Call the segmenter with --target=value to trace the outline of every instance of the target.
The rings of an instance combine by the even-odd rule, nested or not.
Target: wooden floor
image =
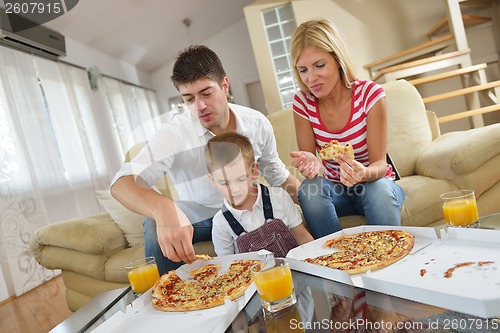
[[[65,292],[65,287],[61,275],[51,280],[19,297],[4,302],[0,304],[0,333],[46,333],[70,316],[72,313],[67,306]]]

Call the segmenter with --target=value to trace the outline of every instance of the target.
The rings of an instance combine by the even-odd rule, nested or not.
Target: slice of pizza
[[[327,160],[331,160],[337,158],[340,154],[344,154],[353,159],[354,159],[354,155],[353,146],[348,142],[345,146],[341,144],[336,140],[333,140],[328,143],[324,144],[319,152],[322,159]]]
[[[251,270],[250,271],[251,266],[260,262],[260,260],[254,260],[250,259],[248,260],[242,259],[244,260],[236,260],[232,262],[229,268],[228,272],[219,277],[214,283],[214,287],[227,299],[234,300],[242,296],[250,285],[252,283]]]
[[[210,264],[206,265],[191,271],[189,273],[192,278],[202,284],[209,284],[213,282],[218,276],[219,271],[221,266],[220,264]]]

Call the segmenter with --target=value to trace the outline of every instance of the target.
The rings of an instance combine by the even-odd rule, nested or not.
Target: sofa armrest
[[[426,113],[429,124],[429,126],[431,130],[431,137],[433,141],[441,135],[438,119],[436,113],[432,111],[426,109]]]
[[[494,124],[465,131],[451,132],[442,135],[432,142],[416,161],[416,174],[431,177],[437,179],[454,179],[462,175],[467,174],[476,169],[492,158],[500,153],[500,124]]]
[[[43,227],[33,233],[30,243],[30,249],[36,260],[40,262],[40,255],[42,248],[48,246],[66,249],[92,255],[101,255],[108,257],[114,253],[127,247],[128,244],[121,230],[106,212],[89,217],[74,219],[51,224]]]

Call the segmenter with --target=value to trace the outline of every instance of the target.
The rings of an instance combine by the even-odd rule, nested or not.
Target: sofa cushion
[[[452,181],[461,189],[474,189],[476,198],[477,198],[497,184],[500,185],[500,172],[498,171],[498,167],[500,164],[500,155],[497,155],[480,166],[475,170],[467,174],[460,176]]]
[[[123,283],[128,283],[127,273],[125,267],[129,262],[140,259],[145,257],[144,246],[138,245],[123,250],[119,252],[108,258],[106,262],[104,270],[105,280],[107,281]]]
[[[415,164],[417,159],[420,155],[428,146],[431,142],[432,136],[426,111],[421,96],[413,85],[404,80],[390,82],[382,85],[386,91],[387,115],[387,150],[390,154],[393,161],[402,177],[415,174]]]
[[[431,221],[435,221],[440,220],[443,216],[441,204],[440,194],[450,191],[458,190],[458,187],[451,181],[435,179],[423,176],[416,175],[412,176],[404,177],[397,182],[405,192],[405,200],[403,204],[401,215],[401,226],[415,226],[424,227]]]
[[[500,124],[495,124],[464,131],[450,132],[442,135],[431,143],[419,158],[416,164],[416,170],[418,174],[439,179],[454,179],[460,176],[471,172],[481,166],[487,161],[500,154]]]
[[[131,247],[144,244],[144,240],[143,223],[144,217],[141,215],[131,211],[126,208],[112,196],[109,190],[100,190],[95,192],[100,203],[115,222],[120,228]]]
[[[103,292],[114,289],[127,287],[129,283],[120,283],[104,281],[88,276],[66,270],[63,270],[61,274],[65,285],[66,294],[68,306],[71,311],[76,311],[94,297]]]
[[[40,253],[44,248],[51,247],[68,249],[92,255],[99,255],[107,257],[127,247],[127,243],[120,229],[117,225],[107,213],[104,212],[96,215],[82,218],[77,218],[50,224],[42,227],[34,232],[29,242],[30,250],[34,257],[38,260],[42,260],[42,254]]]
[[[302,182],[304,178],[298,169],[292,166],[293,159],[290,155],[290,152],[294,151],[298,151],[298,148],[296,136],[294,128],[295,128],[292,109],[279,110],[268,115],[268,118],[273,128],[277,146],[277,151],[280,158],[290,173]],[[264,178],[260,175],[259,181],[266,184]]]

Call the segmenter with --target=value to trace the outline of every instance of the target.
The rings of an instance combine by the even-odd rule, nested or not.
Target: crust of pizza
[[[210,255],[206,254],[196,254],[195,256],[197,260],[208,261],[212,260],[213,259]]]
[[[341,154],[345,154],[352,159],[354,159],[354,154],[353,147],[350,142],[345,145],[340,144],[337,140],[333,140],[328,143],[325,143],[322,147],[319,153],[322,159],[327,160],[332,160],[336,158]]]
[[[172,312],[200,310],[206,309],[224,304],[224,299],[229,299],[233,300],[242,296],[252,281],[251,276],[250,267],[260,260],[235,260],[231,264],[227,272],[217,276],[221,264],[209,264],[190,272],[190,275],[197,281],[190,281],[181,279],[173,270],[161,276],[154,286],[152,292],[153,299],[152,301],[154,308],[164,311]]]
[[[325,247],[338,249],[340,251],[334,253],[311,258],[304,259],[304,261],[328,267],[345,271],[350,274],[357,274],[372,270],[383,268],[401,259],[411,252],[414,245],[414,237],[406,231],[398,230],[383,230],[379,231],[371,231],[351,235],[343,236],[326,241]]]

